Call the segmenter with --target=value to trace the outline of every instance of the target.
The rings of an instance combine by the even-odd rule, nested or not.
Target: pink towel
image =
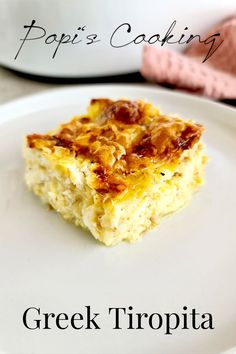
[[[206,55],[206,46],[198,42],[194,42],[183,54],[175,52],[159,47],[153,45],[145,46],[143,54],[143,61],[141,70],[141,74],[147,79],[159,83],[169,84],[174,86],[179,89],[206,96],[215,99],[236,99],[236,15],[222,22],[201,38],[207,38],[211,35],[218,32],[224,41],[210,58],[206,62],[202,63]]]

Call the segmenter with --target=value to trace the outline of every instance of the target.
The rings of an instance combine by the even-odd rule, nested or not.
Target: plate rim
[[[2,107],[0,104],[0,125],[11,121],[20,119],[22,115],[17,107],[24,105],[27,111],[23,114],[28,115],[32,112],[38,112],[43,109],[48,109],[48,107],[39,107],[41,101],[38,101],[38,97],[42,99],[50,100],[50,97],[59,91],[62,92],[79,89],[83,90],[85,86],[76,86],[70,87],[61,87],[59,88],[46,90],[41,93],[38,93],[23,97],[9,102],[3,105],[3,109],[5,106],[9,113],[9,117],[5,121],[1,121],[2,116],[4,119],[4,108],[2,111]],[[139,85],[107,84],[100,84],[96,85],[85,85],[92,89],[96,87],[122,88],[125,86],[131,89],[136,88],[142,89],[146,92],[152,92],[156,91],[157,98],[159,92],[164,93],[171,97],[175,96],[180,96],[183,98],[187,96],[188,102],[192,102],[192,98],[196,102],[204,102],[203,105],[209,106],[209,103],[213,109],[213,111],[218,110],[218,105],[220,108],[220,112],[225,112],[229,110],[233,114],[229,113],[228,118],[226,117],[226,122],[233,121],[234,115],[236,116],[236,109],[232,109],[222,104],[216,103],[204,98],[201,98],[182,93],[169,91],[169,90],[156,87],[143,87],[143,85]],[[36,110],[31,111],[31,107],[29,106],[35,98],[37,102],[36,106]],[[50,345],[50,340],[43,339],[47,345]],[[209,121],[212,118],[212,122],[214,122],[214,117],[209,117]],[[230,326],[229,330],[231,330],[233,326],[231,326],[232,322],[230,322]],[[180,340],[181,343],[181,338],[179,335],[177,345]],[[15,328],[13,325],[13,335],[15,332]],[[191,340],[191,345],[195,342]],[[160,348],[164,348],[163,343]],[[219,334],[222,335],[222,330]],[[152,339],[152,346],[154,342]],[[39,296],[43,296],[40,293]],[[16,306],[14,302],[13,309],[15,305]],[[8,351],[7,352],[8,354],[9,350],[7,347]],[[85,100],[82,98],[83,102]],[[27,349],[25,345],[23,346]],[[202,337],[199,338],[202,340]],[[224,328],[226,327],[224,324]],[[73,300],[74,303],[74,297]]]
[[[230,113],[228,119],[234,118],[230,115],[236,114],[236,109],[225,104],[203,97],[180,91],[170,89],[150,84],[129,84],[123,83],[119,84],[107,83],[103,84],[99,83],[88,84],[68,86],[64,86],[56,88],[51,88],[35,93],[14,99],[6,103],[0,104],[0,124],[2,124],[28,114],[35,112],[42,111],[39,107],[40,102],[49,99],[53,96],[57,95],[60,96],[64,92],[68,93],[75,91],[84,91],[96,89],[110,89],[112,90],[124,88],[129,90],[136,89],[142,89],[144,92],[152,94],[155,92],[157,94],[166,94],[170,96],[185,99],[189,102],[198,103],[205,105],[213,109],[217,108],[224,112]],[[19,110],[24,107],[23,113],[19,113]],[[45,110],[50,108],[45,105]],[[17,113],[13,113],[15,109]],[[34,103],[34,110],[33,106]]]

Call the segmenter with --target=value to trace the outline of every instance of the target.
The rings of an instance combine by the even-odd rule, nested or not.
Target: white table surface
[[[63,86],[58,84],[43,83],[35,81],[25,78],[19,76],[13,72],[2,67],[0,67],[0,104],[2,104],[23,96],[36,93],[53,88]]]

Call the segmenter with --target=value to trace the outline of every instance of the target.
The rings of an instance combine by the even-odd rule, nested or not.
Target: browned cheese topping
[[[108,193],[106,192],[119,193],[126,189],[125,177],[140,169],[147,167],[151,164],[159,164],[165,162],[173,162],[178,159],[184,150],[191,149],[199,140],[204,127],[191,121],[185,121],[177,117],[163,115],[155,108],[150,104],[143,101],[136,101],[120,100],[114,101],[105,99],[91,99],[87,114],[82,116],[76,116],[68,123],[61,125],[55,133],[42,135],[38,134],[27,135],[28,147],[38,149],[49,148],[53,154],[56,148],[61,148],[65,154],[70,155],[76,158],[82,157],[88,159],[95,164],[94,172],[97,178],[97,184],[96,189],[101,193]]]

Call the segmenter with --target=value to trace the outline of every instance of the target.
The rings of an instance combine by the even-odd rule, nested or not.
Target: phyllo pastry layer
[[[124,100],[92,99],[85,115],[74,117],[71,121],[44,135],[38,134],[27,135],[24,151],[26,166],[25,178],[28,186],[42,201],[48,204],[57,211],[67,220],[90,231],[95,238],[107,245],[114,245],[123,240],[134,241],[138,240],[145,232],[158,224],[163,216],[173,212],[185,205],[197,189],[203,182],[203,172],[207,159],[200,139],[203,129],[202,125],[173,116],[162,115],[157,108],[142,100],[134,101]]]

